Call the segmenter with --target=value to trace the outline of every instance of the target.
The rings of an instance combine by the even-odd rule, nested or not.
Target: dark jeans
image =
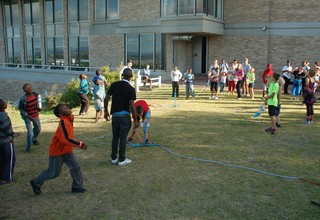
[[[89,106],[89,100],[86,94],[79,94],[80,101],[81,103],[81,107],[79,112],[79,116],[82,113],[87,113]]]
[[[15,165],[16,158],[15,156],[14,145],[12,140],[11,142],[2,144],[0,144],[0,179],[6,181],[12,181],[13,179],[12,177]]]
[[[69,154],[65,154],[60,156],[49,156],[49,165],[48,169],[44,171],[37,177],[33,179],[34,182],[36,186],[40,187],[45,181],[58,177],[60,175],[62,167],[64,163],[69,167],[71,176],[73,180],[72,184],[72,188],[74,188],[78,189],[83,188],[83,179],[80,167],[80,165],[73,152]]]
[[[173,82],[172,80],[172,97],[179,97],[179,82]]]
[[[238,98],[241,98],[241,91],[242,85],[242,81],[238,81],[236,85],[236,87]]]
[[[285,79],[284,90],[284,94],[288,94],[288,88],[290,84],[290,81],[292,81],[285,76],[283,76],[284,81]]]
[[[113,135],[112,142],[112,146],[111,159],[113,160],[117,159],[118,151],[118,146],[119,148],[119,162],[121,162],[125,160],[126,159],[125,154],[127,141],[127,137],[131,127],[131,120],[130,115],[112,115],[112,131]]]
[[[307,116],[313,116],[314,112],[313,105],[313,103],[305,103],[307,112]]]

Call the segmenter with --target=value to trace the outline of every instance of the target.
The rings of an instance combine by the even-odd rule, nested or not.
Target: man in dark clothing
[[[130,85],[130,80],[133,76],[132,70],[129,68],[125,68],[122,75],[123,79],[119,81],[112,83],[108,91],[104,100],[105,110],[105,118],[107,119],[109,115],[108,108],[108,102],[110,97],[112,96],[112,103],[110,112],[112,116],[112,133],[113,131],[112,145],[111,160],[112,164],[124,165],[128,164],[132,162],[130,159],[126,158],[125,153],[127,141],[127,136],[131,127],[130,111],[134,122],[134,128],[138,128],[138,123],[136,117],[136,111],[134,107],[134,100],[136,100],[136,96],[135,89]],[[119,161],[118,158],[118,146],[119,148]]]

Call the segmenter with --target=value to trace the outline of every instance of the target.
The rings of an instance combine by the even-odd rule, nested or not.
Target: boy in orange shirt
[[[74,117],[70,109],[67,105],[63,104],[58,104],[54,109],[54,114],[61,119],[60,120],[58,127],[49,147],[49,165],[48,169],[42,172],[39,176],[29,181],[35,194],[38,195],[42,193],[40,188],[43,183],[48,180],[59,176],[64,163],[70,168],[70,172],[73,180],[72,187],[72,193],[82,193],[86,191],[83,187],[83,181],[82,174],[80,169],[80,165],[73,152],[73,148],[76,147],[85,150],[87,149],[87,145],[80,141],[74,140],[73,121]]]

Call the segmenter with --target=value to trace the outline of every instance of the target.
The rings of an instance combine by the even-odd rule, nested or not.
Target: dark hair
[[[25,83],[22,88],[23,88],[23,91],[27,86],[31,86],[31,84],[29,83]]]
[[[53,112],[56,117],[60,117],[60,114],[62,106],[64,106],[64,104],[59,104],[54,108]]]
[[[143,113],[143,109],[142,106],[137,106],[136,109],[137,114],[139,115]]]
[[[309,77],[311,77],[315,76],[316,72],[312,69],[311,68],[308,72]]]
[[[274,72],[273,77],[275,80],[276,81],[278,81],[280,77],[280,74],[276,73],[275,74]]]
[[[133,77],[132,69],[128,68],[125,68],[122,75],[124,79],[125,78],[128,79],[132,77]]]
[[[0,99],[0,112],[3,112],[4,110],[4,106],[6,102],[4,99]]]
[[[96,70],[96,73],[95,71],[96,75],[101,75],[101,70],[99,69],[100,70]]]

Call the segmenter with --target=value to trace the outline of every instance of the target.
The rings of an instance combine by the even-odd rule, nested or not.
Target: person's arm
[[[57,129],[59,140],[62,144],[67,145],[67,144],[71,144],[78,148],[85,150],[87,149],[87,145],[84,142],[76,140],[70,137],[69,133],[73,128],[72,124],[69,122],[64,120],[60,120],[59,124],[60,128],[61,129]]]
[[[110,115],[108,109],[109,97],[110,97],[107,93],[106,96],[104,100],[104,106],[105,110],[104,117],[106,120],[109,120]]]
[[[139,126],[139,122],[138,124],[136,110],[134,104],[134,100],[130,100],[129,103],[131,111],[132,118],[134,123],[134,128],[138,128]]]

